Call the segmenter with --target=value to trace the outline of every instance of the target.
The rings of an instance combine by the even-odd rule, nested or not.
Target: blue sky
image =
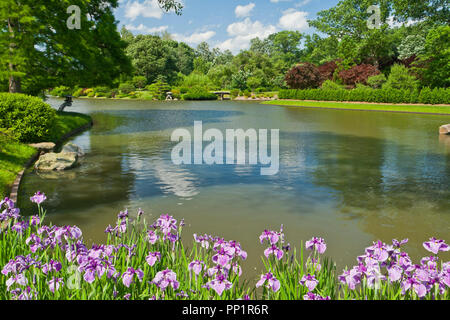
[[[165,31],[169,32],[175,40],[183,41],[194,47],[204,40],[212,47],[217,47],[223,50],[228,49],[235,53],[248,48],[251,39],[257,37],[264,38],[272,33],[284,30],[297,30],[304,33],[310,33],[314,30],[309,28],[306,20],[314,18],[317,12],[331,7],[337,4],[340,0],[200,0],[183,0],[184,7],[182,16],[178,16],[173,13],[163,13],[158,6],[156,0],[120,0],[119,8],[115,12],[116,18],[120,21],[119,28],[124,25],[135,34],[149,34]]]

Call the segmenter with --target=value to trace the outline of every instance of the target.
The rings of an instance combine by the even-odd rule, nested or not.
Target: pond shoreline
[[[11,187],[11,190],[9,198],[15,203],[17,203],[20,185],[25,172],[29,168],[38,160],[41,154],[41,151],[37,150],[35,154],[28,159],[28,161],[24,164],[23,168],[17,175]],[[93,126],[93,121],[91,118],[90,122],[72,130],[61,137],[55,142],[55,148],[57,148],[63,143],[69,139],[69,138],[81,133],[89,129]]]

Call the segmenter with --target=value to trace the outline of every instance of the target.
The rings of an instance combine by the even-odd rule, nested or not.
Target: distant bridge
[[[231,98],[227,98],[223,97],[226,95],[230,95],[232,93],[229,91],[217,91],[213,93],[217,95],[218,95],[220,100],[228,100]]]

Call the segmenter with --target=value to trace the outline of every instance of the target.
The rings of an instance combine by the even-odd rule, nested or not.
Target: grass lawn
[[[9,196],[10,188],[14,181],[17,175],[23,168],[26,163],[35,153],[36,149],[22,143],[13,140],[4,135],[0,134],[0,197],[2,200],[5,196]],[[70,112],[58,112],[55,125],[49,141],[53,142],[57,142],[66,134],[80,127],[89,123],[92,119],[87,115]]]
[[[273,101],[262,102],[265,104],[285,106],[308,107],[323,108],[342,109],[349,110],[383,111],[390,112],[399,112],[420,113],[443,114],[450,114],[450,106],[421,105],[407,105],[383,104],[361,103],[332,102],[312,101],[287,100],[277,100]]]

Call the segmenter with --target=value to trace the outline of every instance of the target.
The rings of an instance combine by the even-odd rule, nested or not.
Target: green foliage
[[[131,83],[121,83],[118,88],[120,93],[123,94],[129,94],[135,90],[135,88],[133,84]]]
[[[195,86],[201,86],[207,88],[211,88],[212,84],[208,76],[197,72],[194,72],[187,76],[184,76],[182,81],[181,86],[187,88],[191,88]]]
[[[55,122],[56,111],[47,104],[42,101],[41,99],[22,94],[18,94],[0,93],[0,128],[10,129],[18,141],[25,142],[39,142],[48,138]]]
[[[82,88],[77,88],[77,89],[73,91],[72,96],[77,98],[81,96],[85,95],[85,90]]]
[[[413,90],[418,88],[419,81],[413,75],[409,74],[409,70],[404,66],[399,64],[396,64],[391,67],[391,71],[386,82],[383,84],[383,88],[390,89],[398,89]]]
[[[141,89],[145,87],[147,83],[147,81],[146,77],[142,76],[134,76],[131,83],[137,88]]]
[[[166,82],[159,80],[154,83],[148,86],[147,85],[147,89],[151,95],[155,98],[159,100],[165,100],[166,98],[166,93],[170,91],[170,87]]]
[[[279,99],[311,100],[326,101],[354,101],[367,102],[390,103],[412,103],[435,104],[450,104],[450,88],[445,89],[441,88],[430,89],[430,88],[423,88],[420,92],[417,90],[384,88],[382,89],[373,89],[365,87],[349,90],[341,89],[333,90],[317,89],[295,90],[279,90]]]
[[[371,88],[376,89],[380,89],[382,86],[386,81],[387,80],[384,74],[380,74],[376,75],[368,77],[367,82],[367,83]]]
[[[239,96],[239,91],[241,90],[237,89],[232,89],[231,91],[230,89],[230,94],[232,97],[236,97]]]
[[[450,28],[449,24],[444,26],[439,26],[431,30],[426,37],[424,53],[418,56],[418,60],[415,64],[415,71],[421,76],[423,85],[434,87],[450,87]]]
[[[196,86],[189,89],[188,93],[183,95],[183,99],[186,100],[216,100],[219,98],[213,93],[211,93],[204,88],[199,86]]]
[[[109,92],[110,94],[110,89],[107,87],[94,87],[93,90],[95,97],[105,97]]]
[[[64,97],[72,94],[72,89],[66,86],[59,86],[50,91],[50,95],[60,97]]]
[[[251,97],[251,92],[248,90],[244,90],[243,94],[245,98],[246,97],[247,98]]]
[[[323,82],[321,86],[321,89],[326,90],[334,90],[343,89],[343,86],[331,80],[327,80]]]

